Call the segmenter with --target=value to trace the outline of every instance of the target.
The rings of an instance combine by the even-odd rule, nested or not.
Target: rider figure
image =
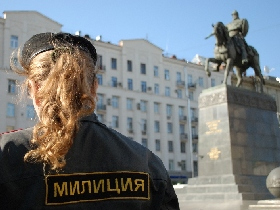
[[[244,38],[246,36],[247,32],[248,31],[244,32],[244,21],[246,19],[240,19],[237,11],[235,9],[232,14],[233,20],[232,22],[227,25],[228,30],[229,32],[229,36],[232,37],[236,45],[241,49],[242,63],[243,64],[247,64],[248,62],[247,53],[246,48],[247,44]],[[245,30],[248,30],[248,25],[247,23],[247,27]]]

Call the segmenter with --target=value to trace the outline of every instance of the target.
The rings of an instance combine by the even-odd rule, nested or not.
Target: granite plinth
[[[222,85],[205,90],[200,94],[199,101],[199,120],[198,167],[198,177],[189,179],[185,192],[184,200],[250,200],[271,199],[272,197],[266,187],[266,178],[270,171],[279,166],[280,160],[280,133],[278,121],[276,114],[277,109],[276,104],[274,99],[268,95],[226,85]]]

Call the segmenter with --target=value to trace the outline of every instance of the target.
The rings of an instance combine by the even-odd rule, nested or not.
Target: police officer
[[[242,64],[247,64],[248,62],[246,47],[247,44],[246,43],[244,38],[246,35],[248,31],[248,23],[246,19],[240,19],[238,13],[235,9],[232,14],[233,21],[227,25],[228,30],[229,32],[229,36],[232,37],[233,37],[234,41],[238,47],[241,51],[242,60]]]
[[[26,84],[39,119],[38,123],[32,128],[0,135],[0,209],[106,209],[123,210],[121,209],[145,210],[149,209],[154,210],[179,210],[179,204],[168,174],[161,160],[146,148],[99,122],[94,112],[96,102],[97,80],[97,71],[95,67],[97,58],[97,54],[93,45],[85,38],[64,33],[42,33],[33,36],[25,43],[19,60],[22,68],[13,67],[18,74],[26,76]]]

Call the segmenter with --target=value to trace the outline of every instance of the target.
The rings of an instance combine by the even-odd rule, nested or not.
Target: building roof
[[[143,41],[153,46],[162,51],[164,50],[162,49],[149,41],[146,39],[125,39],[127,40],[123,39],[125,40],[120,40],[119,44],[120,43],[123,41]]]
[[[21,13],[28,13],[26,14],[30,13],[28,14],[32,13],[42,16],[42,17],[51,21],[61,26],[62,27],[63,25],[59,23],[56,21],[55,21],[48,17],[44,15],[43,14],[36,11],[30,10],[22,10],[20,11],[5,11],[3,12],[4,16],[4,20],[5,18],[5,13],[18,13],[16,14]]]

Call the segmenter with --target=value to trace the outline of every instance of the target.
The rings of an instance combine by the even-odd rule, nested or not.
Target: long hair
[[[27,76],[24,84],[28,86],[29,81],[35,82],[37,88],[35,97],[39,104],[39,122],[34,126],[32,142],[32,148],[24,157],[25,161],[34,162],[41,162],[49,164],[53,170],[58,170],[63,168],[66,163],[65,156],[73,143],[73,139],[79,128],[79,118],[92,114],[96,105],[96,76],[95,63],[88,53],[76,48],[71,48],[70,50],[58,49],[47,51],[39,54],[30,62],[29,66],[25,66],[22,70],[14,69],[21,75]]]

